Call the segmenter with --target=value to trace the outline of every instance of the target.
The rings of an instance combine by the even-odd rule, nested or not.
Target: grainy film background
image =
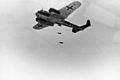
[[[35,20],[35,12],[40,9],[48,10],[51,7],[59,9],[75,0],[0,0],[0,80],[120,80],[120,0],[77,0],[82,2],[82,6],[69,16],[67,20],[75,24],[80,25],[85,24],[87,19],[91,20],[92,27],[80,32],[76,33],[77,34],[72,33],[70,28],[64,26],[60,27],[56,25],[53,27],[49,27],[45,29],[37,31],[32,28],[36,23]],[[59,41],[63,41],[65,44],[59,44]],[[57,32],[62,32],[62,34],[58,36]]]

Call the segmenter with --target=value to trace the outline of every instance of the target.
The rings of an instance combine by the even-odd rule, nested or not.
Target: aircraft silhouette
[[[68,16],[78,8],[81,6],[81,2],[77,1],[75,1],[66,6],[58,10],[54,9],[55,8],[50,8],[49,11],[47,11],[43,10],[43,9],[38,11],[34,14],[36,14],[36,20],[38,23],[34,26],[33,27],[34,29],[39,30],[45,28],[49,26],[54,26],[54,24],[58,24],[58,26],[64,25],[65,26],[72,28],[72,32],[75,33],[79,31],[83,31],[82,30],[86,29],[86,28],[91,26],[91,24],[90,20],[87,20],[86,24],[81,26],[76,25],[69,22],[65,20]]]

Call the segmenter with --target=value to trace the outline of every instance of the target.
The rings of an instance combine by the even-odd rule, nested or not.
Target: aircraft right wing
[[[48,27],[48,25],[40,23],[38,23],[34,26],[32,27],[37,30],[38,30]]]
[[[64,18],[66,18],[74,11],[81,6],[81,2],[77,1],[75,1],[66,6],[60,9],[59,11]]]

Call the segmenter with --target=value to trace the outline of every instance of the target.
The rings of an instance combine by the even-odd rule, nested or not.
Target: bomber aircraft
[[[91,26],[90,20],[87,20],[86,24],[81,26],[76,25],[65,20],[71,13],[81,6],[81,2],[77,1],[75,1],[62,8],[58,10],[54,9],[55,8],[50,8],[49,11],[46,11],[42,9],[38,11],[35,13],[36,17],[36,22],[39,22],[34,26],[33,27],[34,29],[39,30],[45,28],[49,26],[54,26],[54,24],[58,24],[58,26],[64,25],[65,26],[72,28],[72,32],[75,33],[82,30],[86,29],[86,28]]]

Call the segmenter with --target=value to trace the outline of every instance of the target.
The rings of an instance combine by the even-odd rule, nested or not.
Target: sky
[[[0,43],[0,80],[120,80],[120,22],[120,1],[118,0],[79,0],[82,4],[82,6],[69,16],[67,20],[73,23],[78,25],[82,25],[86,23],[87,19],[90,19],[92,26],[83,31],[81,31],[75,34],[71,32],[71,29],[65,26],[59,27],[56,24],[55,26],[46,28],[42,30],[37,31],[32,28],[36,23],[35,20],[35,11],[42,9],[47,10],[51,7],[59,9],[70,3],[75,0],[17,0],[0,0]],[[65,44],[59,44],[59,41],[63,41]],[[57,32],[62,32],[62,34],[58,36]]]

